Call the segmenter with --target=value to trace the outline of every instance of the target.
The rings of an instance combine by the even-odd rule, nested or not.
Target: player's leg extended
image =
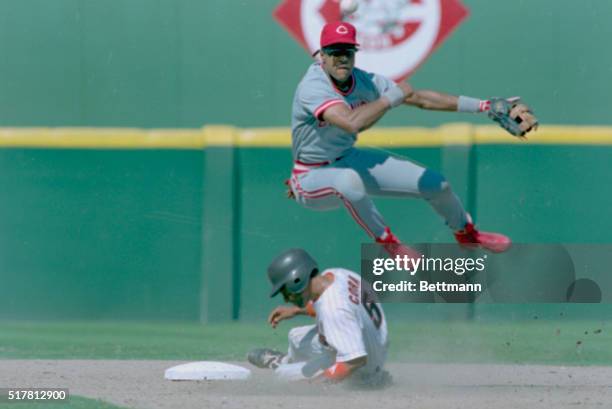
[[[316,324],[292,328],[288,335],[289,346],[287,355],[275,369],[275,372],[278,377],[285,380],[298,380],[310,378],[319,374],[334,363],[335,359],[335,353],[325,347],[321,344]]]
[[[286,354],[279,351],[267,348],[257,348],[249,351],[247,358],[250,363],[260,368],[266,368],[275,370],[278,376],[290,380],[308,378],[320,371],[332,365],[334,361],[334,355],[332,351],[324,347],[320,342],[316,325],[309,325],[292,328],[289,332],[288,337],[288,349]]]
[[[288,338],[289,344],[287,356],[287,362],[290,363],[294,362],[307,361],[324,356],[326,357],[330,357],[330,350],[326,349],[320,341],[318,331],[316,325],[309,325],[305,326],[295,327],[289,331]]]
[[[369,194],[379,196],[406,197],[420,197],[429,202],[436,212],[441,215],[452,230],[461,230],[469,220],[460,200],[452,190],[449,184],[441,174],[433,170],[424,167],[405,159],[393,156],[385,152],[364,150],[357,150],[348,158],[351,167],[361,175]]]
[[[316,210],[329,210],[344,205],[355,220],[366,232],[372,238],[380,237],[385,232],[385,225],[382,217],[367,194],[365,186],[359,174],[353,169],[330,166],[323,166],[291,176],[291,187],[295,195],[297,202],[308,208]]]
[[[351,215],[371,238],[384,245],[387,251],[392,255],[408,256],[412,258],[417,258],[421,255],[412,249],[400,243],[385,224],[382,217],[369,196],[360,175],[354,169],[350,169],[342,160],[330,167],[321,167],[292,177],[291,186],[297,201],[306,207],[318,210],[326,210],[339,207],[343,203]]]
[[[405,197],[420,197],[425,199],[446,222],[453,231],[458,242],[464,245],[480,245],[492,251],[504,251],[510,246],[510,241],[506,236],[495,233],[480,232],[476,230],[469,215],[465,210],[460,200],[452,190],[450,185],[440,173],[424,167],[405,159],[396,157],[385,152],[362,150],[357,150],[347,158],[351,167],[360,173],[369,194],[382,196]]]

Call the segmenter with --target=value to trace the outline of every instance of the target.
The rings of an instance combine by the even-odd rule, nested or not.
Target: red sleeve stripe
[[[345,103],[344,100],[340,99],[336,99],[332,100],[329,100],[320,105],[314,112],[315,119],[316,118],[321,120],[323,115],[324,111],[333,105],[340,103]]]

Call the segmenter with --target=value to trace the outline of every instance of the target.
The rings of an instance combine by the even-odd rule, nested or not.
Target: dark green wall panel
[[[0,317],[15,318],[183,319],[196,320],[199,315],[199,301],[202,189],[202,151],[118,151],[10,149],[0,151],[0,247],[2,251],[0,257]]]
[[[612,177],[611,170],[612,146],[553,146],[527,145],[510,147],[481,145],[477,147],[478,176],[476,190],[479,219],[483,226],[506,231],[515,241],[527,243],[609,243],[612,238],[612,219],[609,214],[612,207]]]

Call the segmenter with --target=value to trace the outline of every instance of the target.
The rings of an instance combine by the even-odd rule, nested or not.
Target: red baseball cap
[[[356,41],[356,29],[352,24],[341,21],[327,23],[323,28],[321,32],[320,43],[321,48],[327,47],[334,44],[348,44],[356,46],[360,46]]]

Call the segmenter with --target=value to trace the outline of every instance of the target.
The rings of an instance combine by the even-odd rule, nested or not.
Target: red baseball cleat
[[[511,246],[511,242],[510,238],[502,234],[496,233],[478,231],[470,219],[463,230],[456,231],[454,234],[457,241],[460,245],[473,248],[476,247],[481,247],[497,253],[504,252]]]
[[[417,259],[422,256],[419,252],[404,244],[390,231],[389,227],[385,227],[385,231],[382,236],[376,239],[376,243],[382,244],[386,251],[393,257],[398,256],[402,257],[406,256],[411,259]]]

